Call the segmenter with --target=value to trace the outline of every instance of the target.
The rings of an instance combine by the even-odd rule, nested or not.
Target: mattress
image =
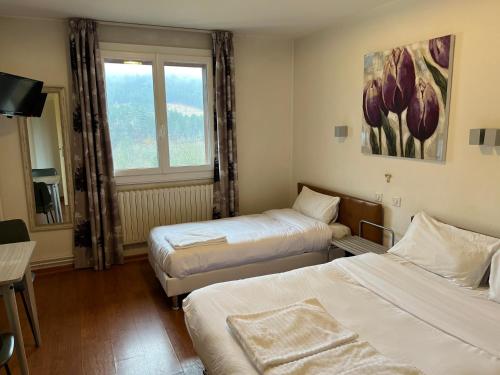
[[[388,279],[398,277],[403,284],[423,279],[427,288],[418,291],[421,301],[425,305],[427,294],[453,287],[455,296],[459,296],[461,308],[443,328],[435,321],[429,322],[422,318],[421,310],[402,307],[365,286],[343,270],[339,261],[299,269],[289,272],[217,284],[194,291],[184,301],[186,324],[196,350],[210,374],[258,374],[230,333],[225,320],[228,315],[271,310],[310,298],[317,298],[330,314],[346,327],[358,333],[361,339],[369,342],[382,354],[395,360],[415,366],[428,375],[468,375],[473,374],[500,375],[500,359],[487,348],[483,348],[464,339],[459,332],[469,325],[476,330],[478,342],[493,342],[499,329],[500,305],[486,299],[484,290],[477,291],[458,287],[447,281],[393,255],[379,256],[405,268],[398,274],[386,275]],[[445,294],[439,302],[445,312],[448,301]],[[484,321],[481,309],[473,309],[474,305],[484,307]],[[460,325],[456,322],[463,316],[467,317]],[[378,273],[390,272],[378,268]],[[387,293],[392,292],[391,287],[387,287]],[[398,294],[406,291],[400,288]]]
[[[241,216],[237,217],[203,222],[181,224],[157,227],[152,229],[148,240],[150,255],[163,271],[171,277],[182,278],[193,274],[256,262],[274,259],[309,252],[325,250],[328,246],[334,232],[339,229],[306,216],[292,209],[268,210],[262,214]],[[199,246],[178,250],[174,250],[165,237],[169,232],[184,231],[196,231],[205,230],[226,234],[227,243]]]

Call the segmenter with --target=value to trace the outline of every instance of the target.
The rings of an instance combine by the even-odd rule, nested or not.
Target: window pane
[[[167,65],[164,67],[166,94],[169,152],[170,162],[170,166],[174,167],[203,165],[207,165],[207,159],[205,145],[205,123],[204,100],[204,67]]]
[[[156,136],[156,126],[153,81],[153,70],[151,62],[107,60],[105,64],[105,77],[108,117],[112,147],[114,166],[115,170],[158,168],[158,152]]]

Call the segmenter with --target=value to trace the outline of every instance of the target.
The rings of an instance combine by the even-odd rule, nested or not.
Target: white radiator
[[[118,191],[118,198],[124,244],[134,244],[146,242],[151,229],[156,226],[174,224],[187,222],[208,220],[212,218],[213,184],[205,185],[199,185],[153,189],[124,191]]]

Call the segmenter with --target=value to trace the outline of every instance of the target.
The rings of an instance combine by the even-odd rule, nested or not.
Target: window
[[[115,172],[118,183],[140,183],[211,178],[213,169],[212,155],[211,76],[211,62],[210,51],[166,48],[118,45],[103,43],[102,52],[105,80],[107,108]]]
[[[108,117],[115,170],[121,171],[159,167],[154,99],[153,76],[153,66],[151,61],[136,61],[132,64],[128,61],[110,59],[105,61],[105,80]]]
[[[164,65],[167,114],[169,155],[170,165],[174,167],[193,165],[202,165],[207,163],[206,156],[207,152],[206,148],[205,135],[204,93],[203,66]]]

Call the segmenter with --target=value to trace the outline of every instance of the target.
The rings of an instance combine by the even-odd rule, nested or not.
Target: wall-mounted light
[[[339,138],[343,139],[347,138],[348,134],[348,127],[346,126],[335,126],[335,138]]]
[[[500,146],[500,129],[489,128],[491,129],[471,129],[469,136],[469,145],[475,145],[496,146]]]
[[[500,146],[500,129],[485,129],[484,144],[484,145],[491,146]]]
[[[471,129],[469,135],[469,145],[483,145],[484,141],[485,129]]]

